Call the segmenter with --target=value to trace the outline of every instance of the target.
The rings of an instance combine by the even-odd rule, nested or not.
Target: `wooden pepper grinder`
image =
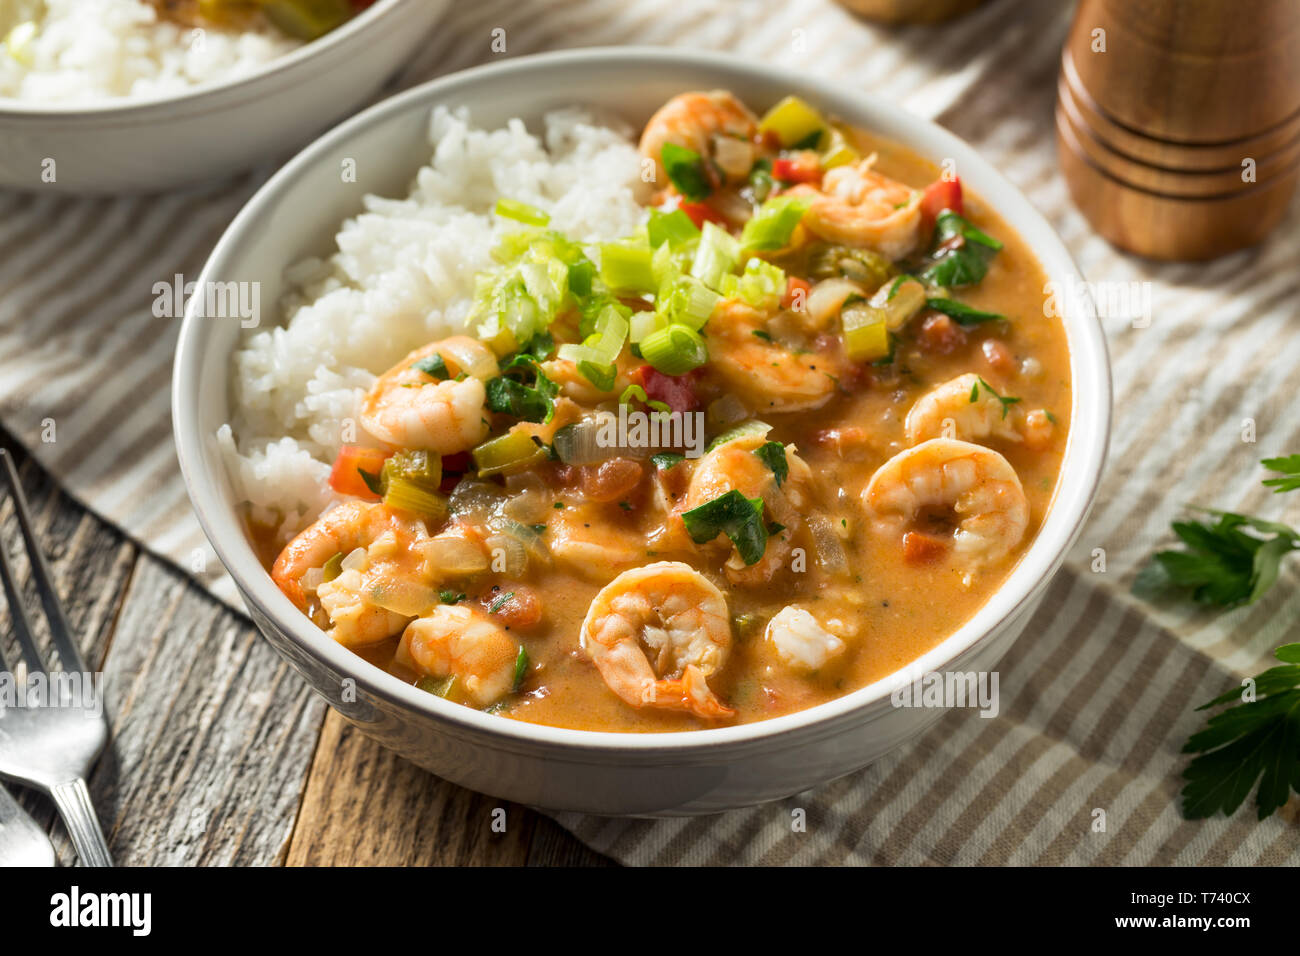
[[[1118,246],[1155,259],[1198,260],[1221,255],[1261,241],[1282,219],[1300,176],[1300,3],[1295,0],[1081,0],[1063,51],[1056,111],[1057,144],[1061,168],[1077,205],[1099,233]]]
[[[840,4],[863,17],[887,23],[906,23],[931,24],[940,22],[968,12],[980,5],[985,0],[837,0]]]

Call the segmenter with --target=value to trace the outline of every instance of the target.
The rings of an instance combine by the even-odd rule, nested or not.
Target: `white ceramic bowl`
[[[780,798],[861,768],[920,732],[942,711],[893,707],[890,694],[913,676],[903,671],[827,704],[764,722],[684,733],[636,735],[568,730],[514,722],[455,705],[407,685],[336,644],[292,606],[257,560],[235,508],[214,434],[228,416],[228,360],[239,333],[237,323],[185,316],[175,364],[173,409],[179,456],[195,509],[215,549],[233,576],[254,619],[275,647],[345,716],[389,747],[448,780],[524,804],[608,814],[683,814],[707,812]],[[933,158],[953,157],[967,185],[995,207],[1036,252],[1052,281],[1081,281],[1062,242],[1019,192],[968,146],[937,126],[855,91],[730,57],[660,49],[622,48],[575,51],[517,59],[447,77],[387,100],[342,125],[299,154],[252,198],[217,246],[199,282],[238,280],[263,282],[262,302],[275,301],[284,266],[306,254],[327,254],[339,221],[358,210],[362,190],[401,195],[429,153],[425,138],[429,112],[435,104],[468,105],[479,124],[496,125],[515,115],[534,123],[546,109],[581,102],[611,108],[633,123],[641,122],[669,96],[691,88],[729,88],[760,110],[791,91],[852,123],[868,128]],[[1002,587],[968,623],[916,663],[916,672],[991,669],[1022,628],[1087,516],[1107,448],[1111,398],[1109,368],[1103,335],[1086,297],[1072,297],[1065,313],[1074,388],[1072,424],[1057,497],[1032,547]],[[357,157],[361,182],[340,190],[336,171],[343,156]]]
[[[446,8],[448,0],[380,0],[337,29],[269,63],[244,78],[198,86],[182,94],[148,99],[124,98],[86,106],[58,106],[0,97],[0,187],[84,193],[150,192],[209,179],[244,168],[298,146],[363,103],[411,56]],[[41,176],[47,159],[55,160],[56,180],[47,183]]]

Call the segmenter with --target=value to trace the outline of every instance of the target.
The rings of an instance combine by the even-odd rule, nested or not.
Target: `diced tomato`
[[[965,344],[967,340],[966,332],[950,317],[943,313],[931,312],[921,323],[917,336],[918,343],[923,350],[931,353],[946,354]]]
[[[469,452],[460,452],[442,456],[442,478],[438,489],[445,493],[451,492],[457,485],[465,472],[469,470],[472,459]]]
[[[811,183],[820,181],[822,173],[817,153],[810,151],[800,151],[790,156],[776,159],[772,164],[772,175],[774,179],[789,183]]]
[[[922,219],[923,235],[929,235],[939,214],[947,208],[958,214],[963,215],[962,189],[959,177],[951,180],[940,179],[931,184],[924,190],[920,204]]]
[[[650,400],[664,402],[672,411],[685,412],[698,410],[700,403],[694,389],[703,373],[698,369],[679,376],[671,376],[663,374],[649,365],[642,365],[630,373],[631,380],[642,387]]]
[[[1003,376],[1013,374],[1017,368],[1017,363],[1010,349],[1000,339],[986,339],[981,344],[981,350],[991,371]]]
[[[678,208],[685,212],[697,228],[702,228],[705,221],[711,221],[718,225],[726,226],[727,222],[725,218],[711,207],[704,203],[681,202]]]
[[[359,446],[344,446],[337,457],[328,480],[330,487],[338,493],[374,501],[379,500],[379,496],[370,489],[362,475],[362,471],[377,477],[381,472],[385,462],[392,453],[381,449]]]
[[[940,538],[922,532],[908,531],[903,534],[903,545],[904,559],[907,563],[914,564],[926,563],[943,555],[947,549],[947,544]]]
[[[790,276],[787,281],[787,288],[781,302],[781,307],[787,309],[794,308],[801,311],[805,306],[811,286],[810,282],[802,278]]]
[[[526,586],[518,584],[496,585],[480,599],[481,605],[491,614],[495,621],[508,628],[528,628],[538,623],[542,616],[542,603],[536,592]]]

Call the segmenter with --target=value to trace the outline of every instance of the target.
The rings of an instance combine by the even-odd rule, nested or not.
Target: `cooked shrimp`
[[[949,509],[958,521],[953,538],[955,554],[971,567],[994,563],[1009,553],[1022,539],[1029,520],[1029,505],[1015,470],[999,453],[983,446],[947,438],[934,438],[896,454],[877,470],[862,493],[862,502],[882,533],[897,534],[929,509]]]
[[[486,438],[488,425],[484,408],[486,396],[484,382],[471,375],[457,357],[472,356],[477,368],[484,356],[490,360],[491,354],[483,344],[464,336],[456,336],[418,348],[378,379],[364,400],[360,422],[373,435],[386,443],[403,448],[427,450],[448,454],[467,450]],[[419,368],[415,364],[441,357],[449,377],[439,378]],[[468,373],[457,381],[461,372]]]
[[[813,671],[818,669],[845,650],[846,644],[840,637],[828,630],[807,610],[791,605],[784,608],[769,621],[765,631],[765,638],[772,643],[780,660],[791,668]]]
[[[358,568],[348,568],[333,581],[319,583],[314,591],[331,623],[330,635],[347,646],[372,643],[396,633],[410,617],[379,606],[373,599],[375,585],[396,589],[422,588],[424,556],[418,545],[428,538],[427,530],[417,519],[400,516],[382,504],[350,501],[333,508],[293,539],[282,551],[271,570],[274,582],[301,610],[307,611],[307,587],[303,580],[310,570],[322,568],[335,554],[348,555],[358,549],[365,549],[365,574]]]
[[[800,354],[770,339],[764,327],[765,316],[739,299],[726,299],[716,306],[707,326],[710,361],[708,367],[755,412],[788,412],[818,408],[826,404],[835,392],[839,368],[838,360],[830,356],[811,353]]]
[[[920,203],[921,193],[901,183],[871,170],[875,158],[874,154],[858,162],[837,167],[827,172],[819,189],[805,184],[791,189],[784,195],[804,197],[811,202],[802,222],[811,231],[822,238],[847,245],[869,248],[895,261],[905,258],[917,245],[921,226]]]
[[[1007,405],[973,373],[967,373],[933,388],[914,403],[906,418],[905,431],[909,442],[915,444],[931,438],[942,437],[980,443],[987,439],[997,439],[1018,443],[1024,441],[1032,448],[1042,448],[1050,439],[1053,427],[1050,418],[1044,410],[1026,412],[1017,405]]]
[[[459,605],[437,605],[430,613],[411,622],[403,632],[396,659],[412,665],[423,674],[437,678],[453,677],[461,694],[476,706],[486,707],[512,691],[520,647],[492,617],[481,609]]]
[[[643,536],[625,522],[612,523],[605,514],[610,506],[599,504],[569,505],[549,516],[547,540],[550,552],[558,565],[595,582],[607,581],[610,572],[632,568],[645,559],[648,545]]]
[[[752,141],[757,129],[758,120],[751,111],[731,93],[724,91],[683,93],[672,98],[653,115],[645,127],[640,142],[640,153],[655,162],[656,183],[664,184],[668,181],[661,157],[663,146],[668,143],[687,148],[716,163],[726,175],[734,179],[741,179],[749,174],[754,159]],[[723,140],[731,141],[720,145]]]
[[[733,636],[725,597],[705,576],[680,562],[659,562],[623,572],[596,594],[581,628],[581,643],[610,689],[631,706],[684,710],[704,718],[723,718],[735,715],[710,689],[706,680],[725,666]],[[654,655],[654,665],[647,656],[647,649]]]
[[[695,466],[687,492],[683,510],[696,508],[732,490],[738,490],[749,499],[762,498],[764,502],[763,520],[780,522],[786,529],[769,537],[763,556],[755,564],[747,566],[733,547],[724,568],[728,580],[738,584],[760,584],[769,581],[787,562],[792,552],[794,536],[804,527],[800,511],[808,504],[805,491],[811,479],[811,470],[790,445],[785,450],[788,471],[784,482],[778,486],[774,471],[753,452],[766,441],[765,436],[755,433],[728,441],[709,452]]]

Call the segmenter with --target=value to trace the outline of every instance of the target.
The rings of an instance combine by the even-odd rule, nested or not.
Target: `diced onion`
[[[732,424],[748,417],[749,411],[741,400],[733,394],[729,393],[710,403],[706,412],[706,418],[709,423],[723,426]]]
[[[428,570],[439,574],[456,575],[470,575],[486,571],[488,567],[488,559],[481,545],[459,534],[444,534],[432,538],[420,546],[424,553]]]
[[[809,292],[805,300],[805,311],[816,326],[822,328],[838,315],[845,302],[854,295],[865,297],[866,293],[860,285],[845,278],[831,278],[816,283]]]
[[[363,548],[356,548],[347,554],[343,559],[341,565],[342,570],[347,571],[354,570],[359,571],[363,571],[367,569],[369,562],[367,549]]]
[[[605,421],[613,417],[609,412],[601,412],[594,416],[558,429],[553,440],[553,445],[560,460],[567,464],[578,465],[595,464],[609,457],[610,451],[598,444],[598,434]]]
[[[819,513],[812,511],[804,516],[813,538],[815,558],[820,566],[830,574],[841,575],[848,573],[848,560],[844,547],[831,521]]]
[[[724,173],[731,179],[743,179],[748,176],[754,162],[754,147],[749,141],[718,134],[713,137],[714,160]]]
[[[369,593],[371,600],[377,605],[395,613],[407,617],[415,617],[421,614],[437,601],[437,596],[433,589],[412,579],[399,575],[390,578],[386,576],[372,586]]]
[[[499,533],[485,539],[491,555],[493,569],[511,577],[523,575],[526,571],[528,563],[528,550],[519,537],[511,534]],[[498,563],[498,558],[504,558],[503,562]]]

